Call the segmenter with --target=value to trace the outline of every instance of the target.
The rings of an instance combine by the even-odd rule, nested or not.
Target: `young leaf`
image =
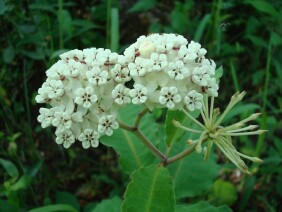
[[[203,202],[203,201],[195,204],[189,205],[180,205],[176,206],[176,212],[188,212],[186,211],[193,212],[200,212],[198,211],[205,212],[232,212],[232,211],[229,207],[224,205],[219,207],[216,207],[212,205],[207,202]]]
[[[174,196],[172,179],[169,174],[166,168],[161,166],[153,165],[146,167],[142,168],[134,172],[131,177],[131,181],[128,185],[127,189],[125,193],[125,199],[122,208],[122,212],[135,212],[152,211],[156,211],[169,212],[174,211],[175,205],[175,201]]]

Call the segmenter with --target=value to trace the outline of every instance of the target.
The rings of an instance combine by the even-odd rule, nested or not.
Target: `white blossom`
[[[107,81],[108,76],[108,72],[106,71],[102,71],[99,67],[95,67],[91,70],[86,72],[86,76],[88,80],[91,84],[97,85],[101,85],[106,83]]]
[[[113,133],[113,129],[117,129],[119,126],[115,119],[116,118],[112,115],[105,115],[107,116],[103,116],[99,119],[98,132],[101,134],[105,134],[109,136],[111,136]]]
[[[83,148],[87,149],[91,146],[96,148],[97,146],[98,148],[99,142],[99,133],[91,129],[86,129],[79,135],[78,140],[80,140],[82,143]]]
[[[54,118],[54,112],[50,109],[44,108],[40,108],[39,113],[40,111],[40,114],[37,119],[41,124],[42,128],[45,128],[51,125]]]
[[[50,80],[49,83],[49,85],[45,87],[47,94],[48,92],[48,97],[51,99],[55,99],[61,97],[64,93],[64,86],[61,80]]]
[[[211,77],[210,76],[207,72],[207,68],[205,67],[197,67],[193,70],[192,74],[192,78],[193,82],[201,86],[207,86],[208,79],[209,81]]]
[[[135,63],[130,63],[128,66],[128,67],[130,71],[130,75],[134,77],[137,76],[144,76],[146,74],[148,65],[149,63],[149,61],[145,59],[138,57],[137,59],[136,57]]]
[[[131,89],[129,92],[129,94],[132,98],[132,103],[135,104],[140,104],[145,103],[148,97],[147,96],[147,88],[140,84],[135,84],[134,87],[134,89]]]
[[[175,104],[180,102],[181,101],[181,97],[178,93],[178,89],[175,87],[165,87],[161,89],[160,94],[159,100],[160,104],[167,106],[167,108],[171,109],[175,107]]]
[[[185,67],[183,62],[182,61],[178,61],[176,62],[170,62],[167,69],[167,72],[170,78],[177,80],[181,80],[188,76],[189,76],[190,72],[189,72],[188,68]]]
[[[75,59],[70,59],[68,62],[68,67],[64,69],[64,72],[63,72],[65,76],[70,77],[74,77],[74,78],[79,76],[80,72],[81,68],[82,70],[82,65],[81,63],[74,60]]]
[[[130,102],[130,98],[128,97],[130,89],[126,88],[124,85],[120,84],[119,84],[113,89],[112,93],[112,97],[117,104],[120,105],[126,104]]]
[[[129,69],[121,66],[120,64],[116,64],[112,70],[111,69],[111,74],[114,80],[118,83],[122,83],[126,82],[130,80],[129,71]]]
[[[52,125],[56,127],[57,127],[58,132],[63,131],[67,129],[70,129],[72,125],[71,115],[69,113],[65,112],[55,112],[54,115],[54,119],[52,121]]]
[[[66,149],[70,147],[75,141],[75,137],[72,132],[71,130],[67,130],[65,131],[56,131],[56,143],[59,144],[63,144],[64,148],[66,148]]]
[[[153,65],[152,70],[155,71],[159,71],[163,70],[167,67],[168,63],[167,60],[167,56],[164,54],[160,54],[160,55],[156,53],[152,53],[151,56],[150,60],[151,60]]]
[[[93,103],[96,103],[98,99],[97,97],[98,96],[94,94],[94,91],[92,87],[89,86],[85,88],[81,88],[77,89],[77,96],[74,101],[79,105],[80,105],[87,109],[91,107]]]
[[[218,84],[216,83],[216,79],[214,78],[212,78],[208,80],[206,88],[206,91],[209,96],[213,96],[216,97],[218,96],[218,92],[217,92],[219,88]]]
[[[194,90],[193,90],[189,92],[185,95],[184,100],[184,102],[188,110],[193,111],[196,109],[199,109],[199,111],[202,107],[202,103],[203,95]]]

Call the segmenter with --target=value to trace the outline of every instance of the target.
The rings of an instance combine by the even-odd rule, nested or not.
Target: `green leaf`
[[[91,212],[100,212],[105,211],[116,212],[120,212],[121,210],[122,201],[119,197],[115,197],[111,199],[108,199],[104,200],[95,207]]]
[[[29,212],[78,212],[78,210],[73,207],[69,205],[61,204],[54,204],[52,205],[51,205],[40,207],[33,209],[29,210]]]
[[[153,8],[156,5],[157,1],[155,0],[139,0],[135,5],[128,10],[128,12],[141,12],[148,11],[148,10]]]
[[[211,200],[212,203],[216,205],[221,205],[225,204],[231,206],[237,199],[237,194],[235,186],[231,183],[223,180],[218,180],[214,183],[213,188],[213,192],[210,196]]]
[[[187,197],[194,197],[201,194],[205,192],[212,187],[214,179],[218,176],[219,167],[216,163],[216,159],[213,153],[208,161],[204,161],[203,156],[194,152],[190,155],[170,165],[168,169],[172,176],[174,180],[174,184],[175,192],[176,199],[179,199]],[[179,142],[174,144],[172,148],[172,153],[174,155],[184,150],[188,145],[183,142]]]
[[[153,165],[146,167],[142,168],[134,172],[131,177],[131,181],[128,185],[127,189],[125,193],[125,199],[122,208],[122,212],[138,212],[148,211],[156,212],[154,211],[170,212],[174,211],[175,206],[175,202],[173,188],[173,183],[167,169],[161,166]]]
[[[104,136],[101,138],[101,142],[106,145],[114,148],[120,156],[120,164],[124,172],[130,174],[131,172],[144,166],[152,163],[155,157],[133,133],[122,129],[117,129],[119,130],[115,130],[112,136]],[[157,135],[158,131],[158,127],[155,122],[152,114],[146,114],[143,118],[141,122],[141,129],[146,136],[156,145],[158,144],[158,139]],[[132,125],[136,116],[143,108],[142,106],[129,105],[121,110],[120,109],[119,116],[119,120],[127,124]]]
[[[202,202],[204,201],[191,205],[177,205],[176,208],[176,212],[232,212],[232,211],[228,206],[224,206],[216,207],[212,205],[207,202]]]
[[[57,192],[56,195],[56,203],[61,204],[69,205],[76,209],[78,211],[80,210],[80,206],[79,202],[76,197],[72,194],[67,192]]]
[[[250,4],[252,6],[257,10],[261,12],[265,13],[277,18],[281,18],[279,13],[277,11],[271,4],[266,1],[262,0],[249,0],[245,1],[246,4]]]
[[[2,158],[0,158],[0,163],[2,166],[6,171],[10,177],[16,178],[20,175],[19,174],[17,167],[10,161],[6,160]]]
[[[13,61],[15,54],[14,48],[10,45],[5,49],[4,48],[3,55],[3,60],[4,62],[9,64],[10,63]]]
[[[178,110],[174,110],[176,111],[168,111],[166,116],[165,127],[165,141],[167,145],[168,146],[169,146],[178,141],[181,139],[185,132],[184,130],[179,128],[175,127],[172,121],[175,120],[182,124],[186,126],[190,126],[192,123],[191,119],[190,119],[182,112]],[[195,112],[190,112],[190,113],[193,117],[197,117],[199,115],[199,111],[193,111]]]

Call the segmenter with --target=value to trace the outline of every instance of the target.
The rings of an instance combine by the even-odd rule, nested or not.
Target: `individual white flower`
[[[193,90],[189,92],[185,95],[184,100],[184,102],[188,110],[193,111],[196,109],[199,109],[199,111],[202,107],[202,103],[203,95],[194,90]]]
[[[200,85],[201,86],[207,86],[207,83],[210,78],[211,78],[209,74],[207,72],[207,68],[205,67],[197,67],[193,70],[192,75],[192,81],[196,84]]]
[[[178,93],[178,89],[175,87],[163,87],[160,92],[160,95],[159,100],[160,104],[164,105],[168,108],[171,109],[175,107],[175,103],[179,103],[181,101],[181,97]]]
[[[151,60],[153,65],[152,70],[155,71],[159,71],[163,70],[167,67],[168,63],[167,60],[167,56],[164,54],[160,54],[160,55],[156,53],[152,53],[151,56],[150,60]]]
[[[190,72],[189,72],[188,68],[185,67],[183,62],[181,61],[178,61],[174,62],[170,62],[167,69],[167,74],[168,74],[170,78],[177,80],[181,80],[188,76],[189,76]]]
[[[94,91],[92,87],[89,86],[85,88],[78,88],[76,92],[78,96],[76,97],[74,101],[79,105],[80,105],[85,108],[87,108],[87,109],[91,107],[93,103],[96,103],[98,99],[97,97],[98,96],[94,94]]]
[[[72,132],[71,130],[68,130],[64,131],[56,131],[56,136],[57,136],[55,141],[56,141],[57,144],[63,144],[64,148],[66,148],[66,149],[70,147],[75,141],[75,137]]]
[[[215,75],[215,70],[216,66],[213,60],[204,59],[201,61],[201,65],[204,67],[205,67],[207,73],[212,76]]]
[[[130,80],[129,73],[129,69],[127,68],[122,67],[120,64],[116,64],[112,70],[111,69],[111,74],[114,80],[118,83],[122,83],[126,82]]]
[[[97,85],[101,85],[106,83],[107,81],[108,76],[108,72],[106,71],[102,71],[99,67],[95,67],[91,70],[86,72],[86,76],[88,80],[91,84]]]
[[[112,115],[105,115],[107,116],[103,116],[99,119],[98,132],[101,134],[105,134],[109,136],[111,136],[113,133],[113,129],[117,129],[119,126],[115,119],[116,118]]]
[[[112,97],[117,104],[120,105],[126,104],[130,102],[130,98],[128,96],[130,89],[126,88],[123,84],[119,84],[113,89],[112,93]]]
[[[180,59],[182,59],[184,63],[186,63],[194,61],[197,57],[198,56],[197,53],[193,52],[189,52],[187,47],[185,46],[181,46],[179,52],[178,50],[178,55]]]
[[[65,76],[70,77],[74,77],[74,78],[79,76],[80,72],[81,68],[82,70],[82,65],[81,63],[74,60],[75,59],[70,59],[68,62],[68,68],[64,69],[64,72],[63,72]]]
[[[45,128],[51,125],[54,118],[54,112],[50,109],[44,108],[40,108],[39,113],[40,111],[40,114],[37,119],[41,124],[42,128]]]
[[[67,129],[70,129],[72,125],[71,115],[69,113],[65,112],[55,112],[54,115],[54,119],[52,121],[52,125],[56,127],[58,132],[63,131]]]
[[[64,71],[64,70],[68,69],[68,67],[66,63],[60,60],[61,61],[59,61],[52,66],[46,71],[46,74],[48,78],[56,80],[63,80],[65,78]]]
[[[50,80],[49,82],[49,86],[45,86],[47,87],[45,88],[47,93],[48,93],[48,97],[51,99],[55,99],[61,97],[64,93],[64,86],[61,80]]]
[[[200,51],[201,45],[199,43],[192,41],[188,44],[188,50],[189,52],[198,53],[199,49]]]
[[[209,96],[213,96],[216,97],[218,96],[218,92],[217,92],[219,88],[218,84],[216,83],[216,79],[214,78],[212,78],[208,80],[206,88],[206,91]]]
[[[41,87],[40,89],[39,87],[38,94],[35,98],[36,102],[39,103],[46,103],[50,101],[50,98],[48,96],[48,90],[47,92],[46,87]]]
[[[135,84],[134,87],[134,89],[131,89],[129,92],[129,94],[132,98],[132,103],[135,104],[140,104],[145,103],[148,97],[147,96],[147,88],[140,84]]]
[[[78,140],[80,140],[82,143],[82,145],[84,149],[88,149],[91,146],[96,148],[97,146],[98,148],[99,142],[99,136],[98,132],[95,131],[91,129],[86,129],[79,135]]]
[[[134,77],[137,76],[143,76],[147,73],[147,69],[149,62],[149,61],[143,58],[138,57],[136,58],[134,63],[130,63],[128,66],[128,67],[130,71],[130,75]]]

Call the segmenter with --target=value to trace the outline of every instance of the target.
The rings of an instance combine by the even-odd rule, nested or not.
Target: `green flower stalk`
[[[238,92],[232,96],[231,100],[228,105],[224,111],[221,116],[218,108],[214,109],[214,97],[211,97],[210,105],[207,94],[202,102],[201,116],[203,120],[203,123],[201,123],[192,116],[184,109],[181,110],[196,124],[201,128],[201,130],[197,130],[185,127],[176,121],[173,122],[175,126],[190,132],[196,133],[200,134],[200,138],[194,141],[189,140],[188,143],[196,145],[195,148],[196,152],[199,153],[203,152],[205,160],[208,160],[213,143],[220,149],[229,160],[243,172],[250,174],[248,168],[244,162],[241,158],[245,158],[254,162],[263,162],[262,160],[256,157],[251,157],[241,153],[236,150],[232,143],[232,137],[236,136],[253,135],[258,135],[266,132],[266,130],[255,130],[259,127],[257,125],[253,125],[245,126],[247,122],[251,121],[256,119],[261,114],[257,113],[253,114],[247,118],[228,126],[222,126],[222,122],[228,113],[237,103],[241,101],[245,94],[245,92],[240,93]],[[202,148],[203,142],[208,142],[207,147]]]

